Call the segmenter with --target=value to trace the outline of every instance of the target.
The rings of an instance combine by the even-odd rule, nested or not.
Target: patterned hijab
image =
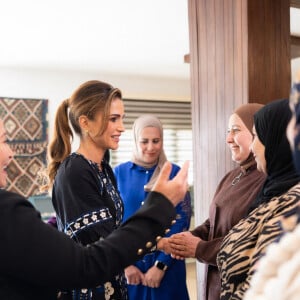
[[[288,99],[274,101],[266,105],[254,115],[254,122],[256,131],[259,139],[265,147],[265,154],[267,174],[266,180],[261,191],[257,197],[254,206],[250,208],[253,209],[263,203],[267,202],[272,198],[280,195],[284,193],[289,189],[300,181],[300,177],[297,173],[294,166],[291,150],[286,134],[286,129],[291,117],[291,112]]]
[[[240,106],[232,113],[237,114],[252,135],[252,131],[254,123],[254,114],[265,105],[262,104],[254,103],[248,103]],[[239,165],[241,166],[243,172],[247,172],[245,171],[251,166],[256,164],[256,162],[253,156],[252,152],[250,152],[249,157]]]
[[[291,108],[294,109],[295,119],[296,117],[295,132],[294,143],[293,156],[296,170],[300,175],[300,70],[293,85],[291,90],[290,101]]]
[[[132,162],[138,165],[148,169],[156,165],[154,172],[149,182],[144,188],[147,192],[151,190],[159,174],[162,167],[167,160],[163,147],[163,129],[162,125],[160,121],[156,116],[152,115],[143,115],[138,118],[135,121],[132,128],[133,132],[134,147],[133,151]],[[147,127],[154,127],[159,129],[162,141],[162,149],[160,154],[158,158],[158,161],[153,164],[145,163],[139,153],[139,137],[142,130]]]

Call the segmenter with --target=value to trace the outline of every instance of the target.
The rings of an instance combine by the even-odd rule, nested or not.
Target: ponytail
[[[71,143],[73,139],[73,134],[71,129],[69,125],[68,115],[69,99],[65,99],[62,103],[58,108],[57,111],[54,124],[54,130],[52,142],[50,144],[48,154],[50,162],[48,168],[48,174],[51,187],[52,185],[59,166],[64,159],[71,153]]]

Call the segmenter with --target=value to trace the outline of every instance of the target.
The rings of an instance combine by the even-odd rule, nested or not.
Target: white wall
[[[95,79],[105,81],[121,89],[124,98],[147,99],[170,100],[177,100],[190,101],[190,84],[189,79],[163,78],[149,77],[138,77],[114,74],[107,74],[71,71],[36,70],[31,69],[4,68],[0,67],[0,97],[34,98],[49,99],[49,118],[49,136],[50,140],[56,108],[61,101],[69,97],[76,88],[82,83],[86,81]]]
[[[296,58],[291,60],[291,66],[292,82],[295,79],[296,73],[300,71],[300,57]]]

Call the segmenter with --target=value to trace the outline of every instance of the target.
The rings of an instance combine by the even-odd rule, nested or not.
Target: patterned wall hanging
[[[46,165],[46,159],[48,139],[48,123],[47,119],[48,105],[48,100],[40,99],[27,99],[5,98],[0,98],[0,119],[4,120],[4,125],[7,132],[7,136],[10,146],[15,153],[14,158],[8,167],[8,184],[7,189],[11,191],[16,192],[26,197],[39,194],[40,183],[38,174],[40,170],[44,169]]]

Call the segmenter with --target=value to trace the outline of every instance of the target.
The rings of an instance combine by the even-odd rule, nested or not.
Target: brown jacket
[[[216,191],[212,202],[210,206],[209,217],[203,224],[195,228],[192,232],[193,235],[200,237],[203,241],[199,242],[196,251],[196,259],[201,262],[206,264],[206,281],[205,285],[206,291],[206,300],[220,300],[220,278],[216,262],[216,257],[224,237],[235,224],[246,215],[249,207],[260,190],[265,179],[265,175],[256,169],[256,163],[247,169],[233,186],[233,180],[239,176],[242,170],[240,166],[226,174],[219,184]]]

